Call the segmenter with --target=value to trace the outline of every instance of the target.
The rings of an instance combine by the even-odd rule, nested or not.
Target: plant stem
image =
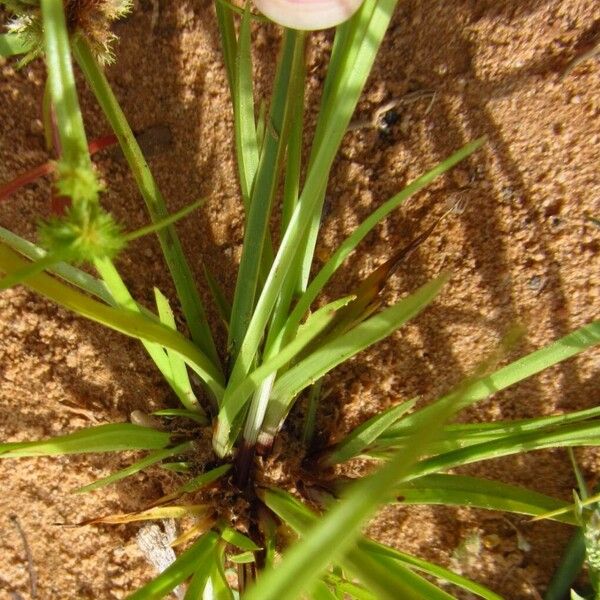
[[[261,426],[267,409],[271,391],[276,377],[276,371],[265,379],[254,394],[245,422],[242,446],[238,452],[236,458],[236,466],[235,473],[236,483],[242,490],[247,486],[249,479],[257,441]]]
[[[376,55],[379,45],[393,12],[397,0],[381,0],[376,11],[377,17],[370,26],[370,43],[361,49],[356,67],[359,73],[365,75],[356,81],[344,81],[345,85],[341,88],[347,92],[340,102],[335,117],[331,119],[326,135],[328,143],[320,146],[315,157],[314,164],[320,166],[308,174],[301,194],[277,253],[255,308],[230,378],[241,379],[248,371],[260,346],[264,331],[285,282],[290,267],[296,258],[299,248],[309,229],[314,211],[319,205],[319,195],[326,182],[330,167],[349,123],[360,93]]]
[[[245,231],[242,257],[240,263],[233,304],[229,343],[232,358],[235,360],[246,333],[254,309],[265,251],[272,205],[280,172],[280,166],[287,143],[287,133],[296,99],[293,93],[292,77],[299,55],[303,56],[303,44],[304,36],[300,32],[285,30],[284,35],[283,46],[279,56],[275,79],[272,106],[268,116],[263,147],[252,188]]]
[[[44,41],[50,91],[59,129],[62,155],[63,160],[72,167],[85,167],[91,169],[91,165],[83,122],[79,105],[72,66],[67,27],[62,0],[41,0],[41,5],[44,29]]]
[[[100,105],[118,138],[123,152],[146,204],[152,221],[157,222],[169,216],[164,199],[154,179],[137,141],[103,71],[94,56],[86,39],[80,35],[73,37],[73,53]],[[194,283],[191,270],[186,260],[175,229],[172,225],[156,232],[168,266],[172,276],[192,338],[199,347],[211,360],[217,369],[221,370],[221,364],[207,320],[202,302]]]

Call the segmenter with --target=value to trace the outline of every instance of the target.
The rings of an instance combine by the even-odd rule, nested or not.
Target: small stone
[[[501,540],[497,534],[490,534],[483,537],[483,545],[488,549],[492,549],[498,546],[499,545]]]
[[[510,186],[504,186],[500,191],[500,197],[503,202],[509,202],[515,197],[515,193],[514,189]]]
[[[459,168],[455,168],[452,173],[452,177],[457,186],[463,188],[468,186],[470,179],[468,171],[464,169]]]
[[[35,119],[31,121],[30,126],[30,133],[37,136],[43,134],[44,129],[42,121],[39,119]]]
[[[540,291],[543,286],[543,279],[539,276],[535,276],[531,277],[528,282],[528,286],[531,290],[536,291]]]

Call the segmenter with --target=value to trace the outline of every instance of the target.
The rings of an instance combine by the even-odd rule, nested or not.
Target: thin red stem
[[[0,202],[4,201],[21,188],[33,182],[41,177],[54,173],[56,163],[53,161],[49,161],[26,172],[0,187]],[[118,141],[115,135],[109,134],[90,141],[88,145],[89,151],[91,155],[117,144]]]
[[[53,161],[49,161],[32,169],[17,177],[11,181],[0,187],[0,202],[5,200],[22,187],[33,182],[39,178],[51,174],[55,168],[55,164]]]

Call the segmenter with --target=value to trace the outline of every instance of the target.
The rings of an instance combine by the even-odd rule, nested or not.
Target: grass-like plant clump
[[[362,536],[361,528],[384,503],[464,505],[529,515],[579,526],[581,534],[574,543],[587,550],[592,584],[597,589],[599,526],[593,497],[582,488],[575,505],[519,487],[451,472],[455,467],[537,449],[596,445],[600,428],[600,408],[521,421],[453,425],[452,417],[461,410],[599,343],[600,321],[593,322],[516,361],[498,368],[507,348],[513,348],[520,331],[507,332],[503,345],[482,360],[469,378],[427,407],[416,409],[414,399],[405,400],[366,421],[334,446],[319,449],[313,442],[323,376],[348,359],[393,333],[435,301],[452,274],[443,273],[389,307],[383,304],[382,293],[394,269],[433,229],[410,241],[344,297],[319,305],[319,296],[333,275],[371,230],[408,199],[485,144],[484,138],[468,143],[379,206],[349,235],[316,273],[312,265],[330,171],[396,6],[396,0],[369,0],[347,3],[324,0],[302,6],[262,0],[256,4],[268,17],[284,22],[272,94],[266,113],[255,110],[251,52],[251,22],[266,17],[218,0],[215,6],[234,111],[236,154],[245,220],[244,243],[231,305],[208,272],[206,281],[228,331],[228,348],[217,348],[174,224],[200,206],[201,200],[171,215],[102,67],[112,59],[110,22],[129,11],[131,2],[112,0],[3,0],[16,17],[0,40],[0,52],[25,62],[43,56],[48,70],[44,108],[46,140],[58,159],[0,188],[1,199],[39,175],[54,173],[54,200],[65,209],[39,226],[39,247],[0,227],[0,289],[21,284],[73,312],[140,340],[182,405],[131,422],[91,427],[47,440],[0,444],[0,459],[96,452],[148,451],[142,459],[77,491],[86,494],[155,465],[182,473],[182,486],[138,512],[91,519],[87,524],[186,518],[195,522],[172,543],[181,552],[171,565],[129,598],[162,598],[186,583],[185,599],[241,597],[248,600],[290,600],[294,598],[437,599],[452,598],[442,580],[489,600],[499,595],[447,569]],[[151,312],[133,299],[112,260],[133,238],[157,234],[190,337],[178,331],[170,301],[156,288],[156,310]],[[89,155],[104,144],[119,143],[146,204],[151,224],[131,233],[100,205],[103,190]],[[303,154],[306,29],[333,25],[337,27],[310,152]],[[89,143],[86,137],[71,63],[76,63],[113,129],[114,137]],[[270,456],[276,436],[283,436],[290,465],[302,485],[287,490],[258,465],[257,455]],[[357,458],[368,459],[374,468],[360,480],[331,477],[335,467]],[[298,399],[305,399],[302,426],[280,433]],[[212,440],[212,458],[198,443],[209,435]],[[278,212],[282,229],[272,232],[272,215]],[[97,278],[78,268],[81,263],[94,267]],[[202,383],[201,391],[192,383],[192,372]],[[572,569],[556,585],[568,584]],[[235,570],[235,584],[224,570]]]

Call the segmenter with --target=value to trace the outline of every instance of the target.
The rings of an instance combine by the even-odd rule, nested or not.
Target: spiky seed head
[[[59,218],[54,218],[40,224],[38,231],[42,245],[51,253],[62,256],[75,263],[90,262],[96,259],[113,258],[124,246],[125,242],[120,228],[111,215],[102,209],[99,204],[79,202],[71,205],[64,216]]]
[[[76,203],[98,203],[99,195],[103,188],[97,177],[95,172],[90,165],[79,166],[74,166],[64,161],[58,161],[56,170],[57,178],[55,186],[60,195],[70,197]]]
[[[89,42],[95,55],[101,64],[106,64],[114,61],[113,45],[117,37],[111,30],[112,22],[127,15],[132,10],[133,0],[65,0],[64,5],[68,29],[71,34],[79,33],[85,35]],[[8,27],[9,31],[19,34],[31,48],[20,64],[25,64],[40,55],[43,51],[43,28],[39,0],[0,0],[14,16]]]

